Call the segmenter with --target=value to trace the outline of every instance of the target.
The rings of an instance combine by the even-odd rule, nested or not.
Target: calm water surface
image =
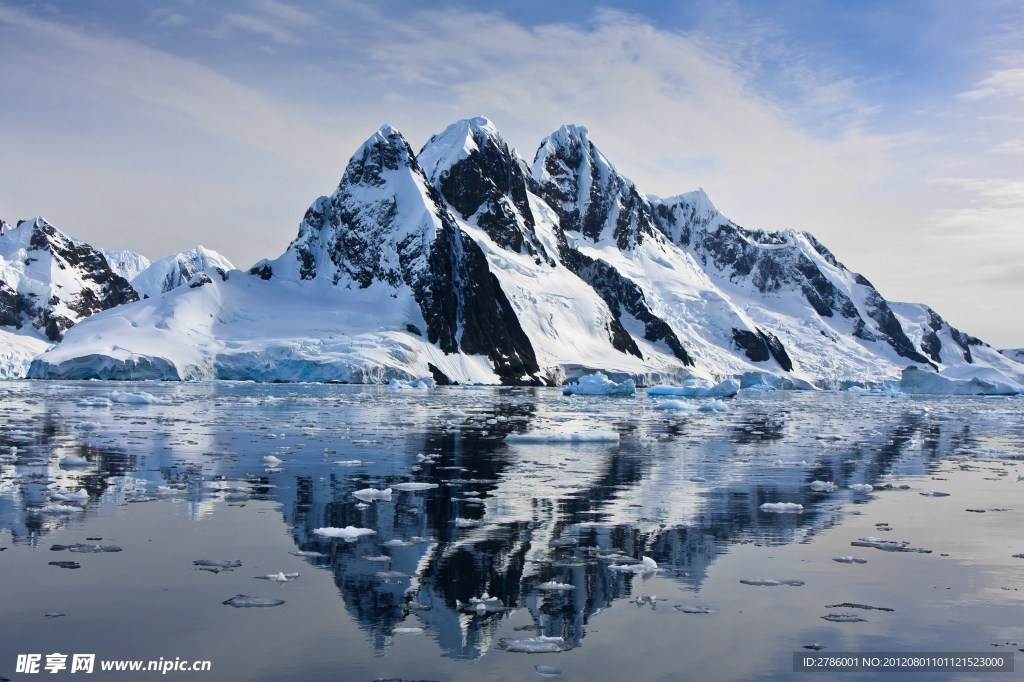
[[[250,680],[540,680],[535,665],[560,669],[559,680],[738,680],[824,678],[792,672],[792,654],[816,643],[829,651],[980,651],[1024,655],[1024,551],[1024,486],[1016,459],[1024,450],[1024,399],[912,398],[906,396],[746,391],[709,411],[661,410],[657,398],[566,397],[545,389],[391,390],[386,387],[217,383],[7,382],[0,392],[0,678],[34,679],[15,671],[17,654],[95,653],[98,660],[210,660],[210,672],[167,672],[165,679]],[[619,442],[557,443],[505,441],[508,433],[617,432]],[[863,537],[880,537],[931,553],[850,546]],[[237,594],[285,602],[267,608],[236,608],[222,603]],[[375,531],[350,541],[318,535],[316,529],[350,527]],[[123,551],[94,553],[50,549],[77,543],[115,545]],[[931,674],[928,679],[1019,679],[1019,674]],[[232,569],[213,573],[192,564],[203,559],[242,561]],[[92,679],[145,679],[160,673],[101,672]],[[762,503],[802,504],[799,513],[767,513]],[[540,645],[564,651],[532,654],[514,651],[541,636]],[[802,585],[756,586],[740,580],[803,581]],[[254,577],[282,572],[299,576],[281,583]],[[828,622],[832,613],[859,615],[858,622]],[[883,607],[892,611],[834,607],[842,602]],[[814,490],[814,481],[833,482],[835,491]],[[356,491],[393,489],[377,499]],[[849,673],[843,679],[898,678]],[[702,607],[710,613],[686,613],[675,606]],[[641,569],[644,556],[657,563],[657,571]],[[848,555],[867,563],[835,562]]]

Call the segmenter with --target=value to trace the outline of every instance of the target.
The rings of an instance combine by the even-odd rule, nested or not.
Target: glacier
[[[583,126],[565,125],[542,141],[531,163],[509,147],[491,121],[479,117],[458,121],[430,139],[417,154],[397,129],[384,125],[353,154],[335,191],[312,202],[285,254],[242,271],[203,247],[153,263],[130,283],[145,298],[100,311],[67,330],[61,343],[35,358],[29,376],[54,379],[236,379],[262,381],[413,382],[429,376],[436,384],[563,385],[600,372],[614,383],[690,385],[706,389],[730,380],[728,395],[741,388],[828,389],[899,387],[908,366],[957,382],[997,372],[1000,382],[1018,390],[1024,385],[1024,364],[951,326],[927,305],[888,302],[865,276],[850,271],[809,232],[747,230],[724,216],[703,189],[665,198],[644,193],[603,155]]]

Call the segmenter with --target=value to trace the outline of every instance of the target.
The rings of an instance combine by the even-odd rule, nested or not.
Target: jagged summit
[[[565,125],[544,139],[530,165],[509,147],[491,120],[478,117],[458,121],[430,138],[417,155],[397,129],[383,125],[353,155],[332,195],[319,197],[304,214],[296,237],[282,256],[257,263],[247,274],[238,271],[199,276],[159,297],[100,313],[69,331],[65,342],[33,364],[33,377],[64,377],[375,381],[431,375],[438,381],[520,384],[554,383],[597,370],[643,382],[737,376],[745,385],[766,383],[779,387],[833,387],[895,383],[906,366],[955,374],[986,370],[1024,386],[1024,365],[950,326],[928,307],[888,303],[866,277],[850,271],[808,232],[748,230],[725,217],[702,188],[666,198],[645,194],[604,156],[583,126]]]
[[[199,245],[196,248],[163,258],[151,264],[131,280],[132,286],[140,296],[153,297],[188,284],[197,274],[207,270],[219,270],[222,274],[235,268],[227,259],[217,252]]]

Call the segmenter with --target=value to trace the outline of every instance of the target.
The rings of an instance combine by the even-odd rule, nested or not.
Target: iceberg
[[[728,397],[735,396],[741,388],[740,382],[735,379],[727,379],[717,384],[713,384],[709,381],[698,379],[685,380],[683,386],[658,385],[647,388],[647,395],[653,396],[712,397]]]
[[[997,370],[991,369],[985,372],[977,371],[981,376],[976,375],[969,378],[952,378],[941,374],[920,369],[914,365],[903,370],[900,388],[903,393],[939,395],[1014,395],[1020,392],[1019,387]],[[1003,378],[1003,381],[997,380],[996,375]]]
[[[629,396],[634,395],[636,391],[635,384],[631,378],[621,383],[616,383],[601,372],[593,374],[580,377],[577,383],[563,386],[563,393],[567,395],[575,394],[582,395]]]
[[[804,510],[802,504],[792,503],[765,503],[759,506],[760,511],[778,513],[800,513]]]
[[[376,531],[370,529],[348,526],[344,528],[325,527],[314,529],[313,533],[322,537],[343,539],[347,542],[351,542],[363,536],[370,535],[375,535]]]

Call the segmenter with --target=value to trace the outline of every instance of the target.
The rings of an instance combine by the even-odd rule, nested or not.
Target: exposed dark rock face
[[[936,363],[941,363],[940,353],[942,346],[941,340],[938,334],[945,328],[948,328],[950,335],[960,350],[964,359],[968,363],[973,363],[973,358],[970,350],[970,346],[988,346],[984,342],[977,338],[966,334],[950,325],[931,308],[927,308],[929,331],[923,335],[921,346],[923,351]]]
[[[529,204],[527,188],[527,173],[501,137],[486,119],[472,119],[452,125],[441,135],[432,136],[421,151],[418,160],[425,164],[434,163],[434,167],[424,167],[424,172],[450,206],[464,220],[482,228],[496,244],[509,251],[529,254],[538,262],[554,263],[535,233],[535,219]],[[470,148],[468,155],[452,163],[444,156],[454,148],[458,150]]]
[[[900,356],[919,363],[935,366],[931,361],[916,350],[886,302],[868,281],[861,276],[857,274],[857,283],[869,288],[865,299],[868,315],[877,323],[884,340],[888,342]]]
[[[740,348],[744,350],[747,357],[754,362],[764,362],[773,357],[786,372],[792,371],[793,364],[780,340],[773,334],[759,328],[755,332],[733,328],[733,342]]]
[[[448,376],[441,370],[431,363],[428,363],[428,368],[431,373],[432,377],[437,384],[438,385],[452,385],[452,382]]]
[[[582,279],[593,287],[609,307],[614,319],[613,325],[610,330],[612,343],[616,349],[642,358],[642,353],[621,323],[621,317],[624,311],[644,325],[644,338],[651,342],[663,341],[685,366],[693,366],[694,362],[673,330],[665,321],[653,313],[646,301],[642,289],[633,281],[623,276],[606,262],[590,258],[578,252],[574,251],[566,255],[571,268]]]
[[[401,286],[409,287],[427,326],[421,333],[446,353],[463,352],[488,356],[504,384],[540,383],[535,376],[539,369],[534,350],[496,278],[491,274],[485,255],[473,239],[459,229],[437,190],[430,185],[409,145],[399,132],[386,125],[359,150],[350,162],[335,194],[317,199],[307,212],[296,238],[279,261],[283,267],[295,267],[300,279],[326,278],[337,286],[366,288],[379,281],[389,287],[394,297]],[[250,271],[265,279],[277,276],[277,266],[263,261]],[[484,194],[480,207],[494,197],[484,175],[476,174]],[[472,201],[467,190],[458,195],[463,202]],[[515,172],[513,166],[506,164],[505,170]]]
[[[536,155],[533,172],[539,194],[557,214],[563,231],[579,232],[593,243],[609,235],[620,249],[629,250],[656,234],[650,203],[643,197],[632,182],[620,175],[617,171],[590,141],[586,128],[569,125],[561,128],[543,141]]]
[[[20,328],[28,323],[43,332],[51,342],[61,340],[65,331],[82,319],[103,310],[140,299],[127,280],[112,270],[103,254],[84,243],[72,240],[40,217],[32,221],[19,221],[17,230],[31,230],[25,243],[26,265],[44,258],[52,258],[54,264],[62,271],[71,271],[71,279],[77,286],[73,288],[62,288],[59,284],[45,301],[33,294],[16,292],[8,287],[0,290],[0,324]],[[5,222],[0,234],[11,233]]]

